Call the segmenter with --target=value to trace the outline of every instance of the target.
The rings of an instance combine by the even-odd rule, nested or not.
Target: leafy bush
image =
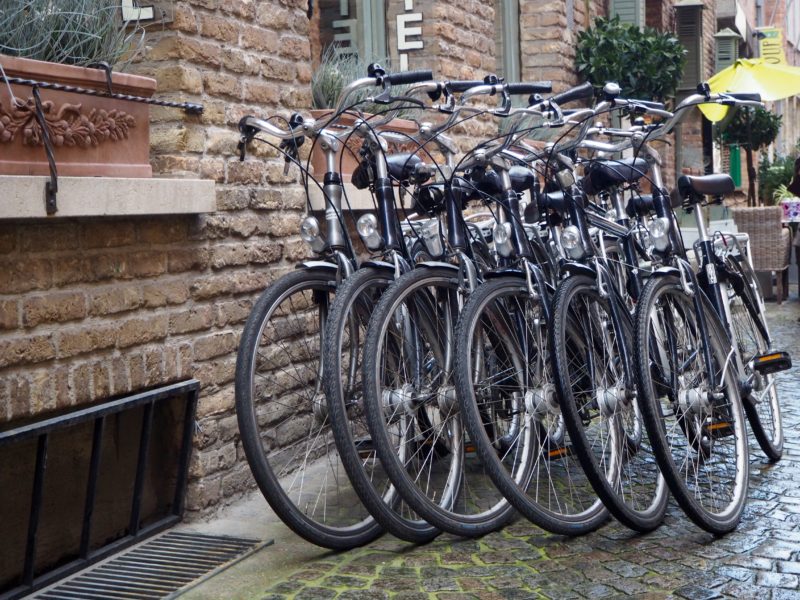
[[[683,72],[686,50],[674,36],[649,28],[640,31],[635,25],[620,23],[619,16],[610,19],[598,18],[592,27],[578,34],[576,53],[576,68],[581,77],[599,88],[609,81],[617,82],[622,89],[623,96],[632,98],[661,101],[674,96]]]
[[[116,0],[0,0],[0,52],[8,55],[66,64],[85,66],[104,61],[114,66],[126,56],[129,61],[143,43],[142,29],[135,23],[122,22],[120,1]]]
[[[780,188],[787,186],[791,181],[794,174],[794,165],[795,157],[791,156],[782,157],[778,156],[771,162],[766,157],[762,160],[758,170],[759,192],[759,197],[765,205],[774,205],[782,199],[776,195]]]

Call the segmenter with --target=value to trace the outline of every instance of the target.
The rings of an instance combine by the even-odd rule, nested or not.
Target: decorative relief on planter
[[[106,141],[121,141],[129,138],[129,129],[136,126],[136,121],[133,116],[121,110],[113,109],[109,111],[93,108],[83,115],[83,105],[66,103],[57,108],[53,101],[44,101],[42,107],[52,142],[57,147],[64,146],[86,148],[97,146]],[[0,143],[11,143],[20,137],[23,144],[29,146],[43,146],[41,126],[36,118],[33,98],[29,98],[25,105],[8,110],[0,103]]]
[[[100,96],[93,96],[52,89],[40,88],[41,100],[54,149],[54,154],[59,176],[151,177],[149,146],[149,108],[146,104]],[[41,140],[42,130],[34,115],[31,86],[11,84],[11,90],[16,98],[27,100],[23,106],[14,106],[6,85],[0,85],[0,175],[49,175],[49,166]],[[102,92],[107,89],[106,74],[102,70],[71,66],[0,55],[0,61],[7,76],[92,89]],[[147,98],[153,95],[157,84],[154,79],[123,73],[113,73],[112,86],[116,93]]]

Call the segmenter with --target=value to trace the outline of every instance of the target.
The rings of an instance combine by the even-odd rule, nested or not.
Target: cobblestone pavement
[[[715,538],[692,525],[673,502],[664,526],[647,535],[636,535],[613,521],[591,535],[573,539],[549,535],[523,519],[501,531],[473,541],[444,536],[427,545],[415,547],[387,536],[362,549],[324,556],[306,563],[259,595],[264,600],[344,599],[353,600],[381,599],[412,600],[434,599],[611,598],[619,597],[704,599],[733,597],[766,599],[800,598],[800,439],[800,368],[796,367],[781,377],[780,392],[784,410],[786,443],[784,457],[777,465],[767,464],[754,442],[751,446],[750,498],[738,530],[722,538]],[[786,349],[800,362],[800,303],[794,300],[779,307],[769,305],[770,325],[778,347]]]

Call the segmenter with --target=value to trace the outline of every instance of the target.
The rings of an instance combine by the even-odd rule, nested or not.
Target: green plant
[[[104,61],[112,66],[126,58],[129,62],[143,43],[143,30],[137,23],[123,22],[120,2],[116,0],[1,0],[0,5],[0,53],[58,63],[85,66]]]
[[[766,156],[761,162],[758,170],[759,192],[759,198],[764,204],[769,205],[776,203],[787,197],[794,197],[794,194],[788,191],[787,186],[791,182],[794,172],[794,162],[795,158],[791,156],[782,157],[778,156],[771,162]]]
[[[598,17],[593,26],[577,35],[576,64],[578,74],[598,88],[610,81],[617,82],[622,89],[623,96],[640,99],[661,101],[673,97],[681,78],[685,61],[686,50],[674,36],[649,28],[640,31],[635,25],[620,23],[619,16],[610,19]]]
[[[349,47],[345,49],[332,43],[324,49],[319,66],[312,75],[311,83],[313,108],[324,109],[335,108],[342,90],[349,84],[359,78],[367,76],[367,69],[370,64],[377,62],[390,71],[389,61],[382,59],[366,60],[362,58]],[[356,110],[374,114],[386,112],[388,105],[363,102],[355,106]],[[378,93],[377,88],[363,90],[351,98],[353,103]],[[393,96],[402,96],[404,91],[410,86],[402,85],[391,87]],[[394,114],[398,117],[412,112],[414,108],[401,108]]]
[[[722,126],[717,128],[716,137],[718,143],[728,145],[737,144],[744,148],[746,154],[748,175],[748,205],[754,206],[756,202],[755,188],[756,174],[752,153],[772,143],[776,138],[780,128],[782,117],[763,108],[756,108],[741,108]],[[771,196],[767,196],[768,202],[771,200]]]

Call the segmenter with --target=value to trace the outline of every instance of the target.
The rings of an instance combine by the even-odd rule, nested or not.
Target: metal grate
[[[39,600],[114,600],[144,600],[165,598],[201,578],[205,578],[222,570],[255,551],[271,543],[251,539],[171,531],[140,545],[108,561],[93,567],[36,595]]]

